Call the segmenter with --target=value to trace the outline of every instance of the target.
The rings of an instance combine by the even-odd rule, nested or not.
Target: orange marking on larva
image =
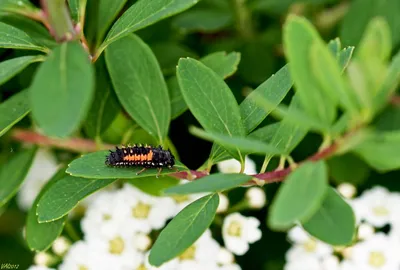
[[[153,157],[153,152],[151,151],[149,151],[148,156],[148,161],[152,161]]]

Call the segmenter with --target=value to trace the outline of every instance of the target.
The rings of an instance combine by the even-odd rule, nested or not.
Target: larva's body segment
[[[138,146],[135,145],[133,146],[124,147],[120,148],[116,147],[115,151],[110,150],[110,154],[106,158],[105,164],[109,166],[120,167],[132,167],[155,168],[165,168],[163,167],[171,168],[174,166],[175,162],[174,156],[172,154],[169,150],[165,150],[160,146],[156,147],[150,146]]]

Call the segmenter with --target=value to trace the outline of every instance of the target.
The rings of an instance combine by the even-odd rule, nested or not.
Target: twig
[[[111,145],[103,145],[100,149],[95,142],[91,140],[79,138],[63,139],[51,138],[29,130],[19,129],[14,129],[12,132],[11,137],[15,140],[38,145],[45,146],[51,146],[56,148],[65,149],[74,152],[82,153],[83,152],[92,152],[100,150],[110,149],[114,147]]]

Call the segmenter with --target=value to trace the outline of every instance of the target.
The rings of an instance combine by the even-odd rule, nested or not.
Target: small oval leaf
[[[69,135],[77,129],[84,118],[89,108],[94,89],[94,74],[93,69],[87,54],[79,42],[64,43],[55,48],[44,63],[42,63],[37,72],[30,88],[30,92],[32,107],[32,113],[34,118],[46,134],[52,136],[65,137]]]
[[[69,164],[66,172],[73,176],[86,178],[101,179],[113,179],[122,178],[126,179],[133,178],[140,178],[150,176],[157,176],[157,169],[148,169],[138,175],[136,173],[140,171],[143,167],[132,167],[124,168],[110,167],[105,165],[105,157],[110,153],[107,151],[100,151],[85,155],[75,160]],[[177,161],[174,168],[184,171],[188,170],[184,165]],[[162,169],[161,175],[167,174],[171,174],[175,170],[166,169]]]
[[[17,192],[20,186],[25,178],[33,160],[36,149],[34,147],[33,149],[24,151],[24,152],[14,154],[9,156],[9,161],[4,164],[0,169],[0,207],[9,201]]]
[[[219,133],[230,136],[245,137],[245,130],[241,118],[239,108],[232,92],[223,80],[212,70],[197,60],[186,58],[188,59],[180,59],[177,70],[177,75],[181,91],[188,106],[193,114],[206,131]],[[243,156],[239,149],[232,150],[226,149],[235,158],[239,160],[243,160]]]
[[[106,49],[106,60],[108,69],[117,95],[122,105],[132,118],[144,129],[157,139],[162,146],[168,132],[171,112],[167,87],[156,58],[150,48],[138,37],[132,34],[115,42]]]
[[[312,217],[317,211],[326,195],[326,191],[328,187],[328,178],[326,164],[322,161],[317,162],[309,162],[305,163],[289,175],[280,188],[271,206],[268,221],[268,223],[271,228],[280,230],[289,228],[297,221],[305,221]]]
[[[194,243],[210,225],[215,215],[219,202],[219,194],[210,194],[195,201],[187,206],[176,216],[171,220],[158,237],[150,252],[149,259],[151,265],[158,266],[172,259],[182,253]]]
[[[6,132],[14,125],[18,122],[30,112],[30,106],[28,98],[28,91],[24,90],[8,99],[4,102],[0,104],[0,116],[1,114],[0,123],[0,137]]]
[[[36,198],[31,208],[28,213],[26,224],[26,240],[28,245],[31,250],[39,251],[43,251],[49,248],[52,243],[61,233],[65,222],[68,216],[64,216],[64,217],[53,222],[43,223],[38,222],[38,218],[36,214],[37,205],[39,201],[45,192],[54,184],[65,175],[65,168],[62,168],[53,176],[43,188],[39,194]]]
[[[39,223],[50,222],[57,220],[68,214],[80,201],[92,193],[105,187],[113,182],[115,180],[105,179],[100,180],[80,178],[74,177],[67,175],[55,183],[46,190],[38,202],[36,211]]]
[[[0,85],[6,82],[26,68],[26,67],[35,62],[44,61],[45,58],[42,56],[24,56],[20,57],[4,61],[0,63]]]
[[[31,38],[24,32],[10,25],[0,22],[0,48],[22,49],[23,50],[35,50],[44,52],[48,53],[48,49],[44,47],[39,45]]]
[[[356,229],[356,220],[352,209],[333,188],[329,188],[326,196],[320,208],[309,220],[302,224],[305,230],[313,236],[331,245],[341,245],[339,246],[349,245],[352,241],[354,237]]]

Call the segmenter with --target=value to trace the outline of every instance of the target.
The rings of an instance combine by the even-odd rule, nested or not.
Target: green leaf
[[[320,86],[319,89],[323,90],[326,96],[330,98],[333,104],[339,103],[345,112],[354,115],[359,111],[357,99],[354,95],[354,91],[346,83],[342,77],[342,69],[336,60],[325,46],[325,45],[319,42],[314,42],[311,47],[311,68],[316,80],[316,85]]]
[[[386,104],[391,95],[395,92],[397,88],[400,84],[400,50],[393,58],[389,67],[386,77],[383,82],[378,91],[377,95],[374,99],[374,104],[377,111],[378,111],[383,108]]]
[[[173,26],[177,28],[181,31],[185,33],[195,32],[210,33],[216,32],[225,29],[233,23],[233,16],[231,12],[222,10],[202,9],[204,10],[192,10],[183,13],[177,16],[172,22]]]
[[[212,132],[207,132],[201,129],[200,129],[193,126],[189,128],[189,132],[203,139],[210,141],[215,142],[223,146],[227,149],[239,149],[243,153],[249,154],[251,153],[264,155],[268,154],[273,155],[279,155],[284,154],[282,150],[264,142],[251,138],[238,137],[225,135],[223,134]]]
[[[210,68],[216,73],[225,79],[230,76],[234,74],[237,70],[240,60],[240,53],[236,52],[232,52],[228,54],[225,52],[216,52],[211,54],[210,54],[200,59],[201,62],[205,65]]]
[[[101,179],[116,179],[121,178],[125,179],[134,178],[141,178],[149,176],[157,176],[157,169],[148,169],[138,175],[135,174],[140,171],[143,167],[130,167],[126,168],[116,167],[110,167],[105,165],[105,161],[106,157],[109,153],[108,151],[100,151],[84,155],[80,158],[76,159],[70,163],[68,169],[65,171],[73,176],[86,178]],[[184,165],[177,161],[174,168],[179,169],[181,171],[186,171],[187,169]],[[168,174],[175,172],[168,169],[164,169],[161,173],[161,175]]]
[[[55,183],[46,190],[38,202],[36,211],[39,223],[51,222],[60,219],[66,215],[82,200],[89,195],[107,186],[116,180],[112,179],[104,179],[100,180],[94,179],[89,179],[73,177],[68,175],[64,177]]]
[[[326,196],[320,208],[309,220],[302,224],[305,230],[313,236],[331,245],[339,246],[343,246],[351,244],[355,234],[356,226],[355,216],[352,209],[333,188],[328,188]]]
[[[150,265],[159,266],[179,255],[192,245],[204,232],[210,225],[215,215],[219,202],[219,198],[218,194],[210,194],[199,199],[185,207],[178,215],[173,218],[159,235],[150,252],[149,259]]]
[[[308,115],[327,124],[331,124],[336,117],[336,104],[326,92],[320,90],[318,83],[314,75],[311,71],[311,61],[310,54],[313,43],[317,43],[324,44],[314,26],[304,18],[297,17],[292,15],[288,19],[284,28],[284,47],[287,57],[288,62],[290,62],[289,69],[295,84],[295,89],[303,109],[307,112]]]
[[[265,138],[270,137],[269,144],[276,148],[281,150],[283,154],[288,155],[300,142],[304,138],[308,131],[308,129],[301,126],[287,118],[283,118],[283,120],[274,126],[269,125],[275,128],[274,133],[268,136],[264,134]],[[298,109],[300,106],[298,98],[294,96],[289,107],[288,111],[292,111]],[[248,136],[261,136],[261,131],[257,131],[252,133]],[[270,155],[266,155],[266,158],[270,158],[274,155],[268,154]]]
[[[255,129],[269,114],[273,110],[278,106],[291,88],[293,84],[289,71],[288,65],[284,65],[277,73],[273,75],[267,80],[263,83],[247,96],[245,100],[240,104],[240,110],[245,128],[248,134]],[[254,100],[260,96],[261,96],[268,100],[271,105],[270,109],[266,110]]]
[[[182,195],[195,193],[212,192],[219,192],[237,187],[247,182],[252,179],[252,176],[247,175],[243,174],[225,174],[220,173],[216,174],[213,174],[202,178],[198,180],[187,183],[188,184],[179,185],[169,188],[164,191],[164,194],[169,195]]]
[[[201,62],[218,74],[222,77],[226,78],[232,75],[237,71],[238,65],[240,61],[240,53],[233,52],[226,54],[226,52],[217,52],[208,55],[200,59]],[[171,118],[174,119],[176,118],[188,109],[187,105],[182,95],[177,78],[176,76],[172,76],[167,82],[170,96],[171,100]]]
[[[374,18],[369,24],[357,49],[356,54],[357,58],[363,59],[365,61],[370,61],[376,59],[382,60],[386,60],[390,57],[392,47],[390,33],[390,29],[387,23],[384,19],[380,18]]]
[[[101,41],[114,20],[127,2],[127,0],[98,0],[98,4],[97,27],[97,38],[100,42]]]
[[[41,24],[26,17],[18,15],[11,15],[3,16],[0,13],[0,21],[19,29],[23,29],[23,31],[39,45],[44,46],[42,47],[52,48],[57,45],[57,43],[46,28]]]
[[[183,45],[176,42],[166,41],[168,42],[159,42],[155,44],[151,44],[151,48],[159,63],[164,76],[175,75],[176,71],[176,66],[180,58],[185,57],[190,57],[197,58],[196,54],[188,48]]]
[[[4,102],[0,104],[0,115],[2,116],[0,119],[0,136],[1,136],[28,114],[30,110],[30,106],[28,98],[28,91],[24,90],[8,99]]]
[[[48,53],[46,52],[50,51],[46,48],[37,44],[37,43],[24,32],[10,25],[0,22],[0,48],[6,48],[26,50],[35,50]]]
[[[36,149],[34,148],[20,153],[10,154],[9,160],[1,166],[0,173],[0,206],[2,206],[6,203],[16,194],[26,175],[30,167],[35,154]]]
[[[69,8],[70,8],[71,16],[74,22],[78,23],[81,22],[82,18],[83,15],[84,17],[87,1],[88,0],[68,0]]]
[[[178,64],[177,75],[180,87],[183,95],[188,106],[195,117],[200,123],[206,131],[227,135],[230,137],[234,136],[239,137],[245,135],[245,130],[242,124],[239,108],[235,99],[231,91],[224,81],[214,72],[203,64],[193,59],[181,59]],[[243,160],[243,156],[237,148],[235,151],[229,151],[233,157],[239,160]]]
[[[340,37],[344,44],[356,46],[358,51],[358,45],[369,22],[376,17],[383,17],[388,23],[391,30],[391,39],[394,47],[400,43],[400,33],[398,30],[400,27],[400,22],[398,19],[398,12],[400,9],[400,2],[397,0],[378,1],[374,0],[356,0],[351,2],[350,8],[342,22],[340,30]]]
[[[94,138],[101,135],[111,124],[121,109],[117,98],[112,88],[111,82],[105,65],[104,59],[102,57],[95,63],[96,73],[96,78],[95,89],[96,89],[93,101],[84,123],[85,132],[91,137]]]
[[[281,123],[282,122],[275,122],[277,123],[270,124],[263,127],[259,128],[252,132],[248,135],[249,138],[253,138],[259,140],[269,143],[271,142],[276,135],[278,130],[279,130]]]
[[[122,105],[132,118],[143,128],[159,141],[159,144],[163,144],[168,132],[171,112],[167,87],[156,59],[150,48],[138,37],[133,34],[119,40],[108,47],[106,51],[106,60],[108,69],[117,95]]]
[[[366,181],[370,174],[370,169],[368,165],[355,155],[351,153],[347,153],[339,156],[334,156],[327,160],[327,163],[329,167],[330,176],[336,184],[347,183],[351,183],[357,186],[361,185]]]
[[[41,64],[33,80],[33,82],[29,90],[32,104],[32,113],[34,118],[46,134],[52,136],[65,137],[69,135],[77,129],[84,118],[90,106],[94,89],[94,73],[88,55],[79,42],[62,43],[50,54],[45,62]]]
[[[32,63],[37,62],[44,61],[44,57],[40,56],[24,56],[12,59],[11,59],[0,63],[0,85],[6,82],[13,77],[19,73]]]
[[[48,249],[52,243],[61,233],[63,229],[67,216],[66,216],[53,222],[43,223],[38,222],[36,213],[37,207],[38,202],[42,197],[44,193],[60,179],[65,175],[65,167],[56,173],[42,189],[38,196],[36,198],[31,208],[28,213],[26,224],[26,240],[28,245],[31,250],[38,251],[44,251]]]
[[[171,105],[171,119],[175,119],[176,118],[185,112],[188,108],[186,103],[183,97],[180,89],[178,80],[176,76],[172,76],[171,78],[167,80],[167,84],[169,92],[170,99]]]
[[[308,162],[303,164],[288,176],[280,188],[271,206],[268,221],[268,223],[271,228],[280,230],[289,228],[297,221],[303,222],[309,220],[318,210],[325,197],[328,186],[328,178],[326,164],[322,161],[316,162]]]
[[[136,178],[127,180],[128,182],[142,191],[148,194],[155,196],[163,196],[163,194],[164,190],[170,187],[175,186],[179,184],[179,180],[175,178],[167,176],[165,176],[161,178],[157,178],[153,176],[149,177],[139,178]]]
[[[2,0],[0,3],[0,11],[9,12],[24,15],[30,15],[35,13],[40,12],[40,9],[33,5],[30,1],[26,0]]]
[[[335,39],[329,41],[328,46],[328,47],[330,51],[336,59],[337,58],[338,58],[340,53],[341,47],[341,43],[339,38],[335,38]]]
[[[395,170],[400,168],[400,131],[388,131],[384,132],[373,132],[369,133],[367,137],[359,144],[354,149],[355,153],[361,157],[365,161],[373,168],[380,172],[386,172],[391,170]]]
[[[343,72],[347,67],[350,62],[355,47],[351,46],[344,48],[339,54],[339,64],[342,69]]]
[[[146,27],[168,17],[169,17],[185,10],[196,4],[200,0],[140,0],[132,5],[117,21],[112,27],[103,43],[99,48],[99,52],[105,49],[109,44],[129,34],[130,33]]]
[[[330,131],[330,127],[326,123],[314,118],[303,111],[302,109],[295,107],[289,109],[288,106],[282,104],[277,106],[270,102],[262,96],[255,95],[252,97],[254,101],[259,107],[264,109],[265,111],[269,112],[271,111],[274,116],[280,119],[284,119],[289,122],[297,125],[304,128],[314,130],[318,132],[328,133]]]

